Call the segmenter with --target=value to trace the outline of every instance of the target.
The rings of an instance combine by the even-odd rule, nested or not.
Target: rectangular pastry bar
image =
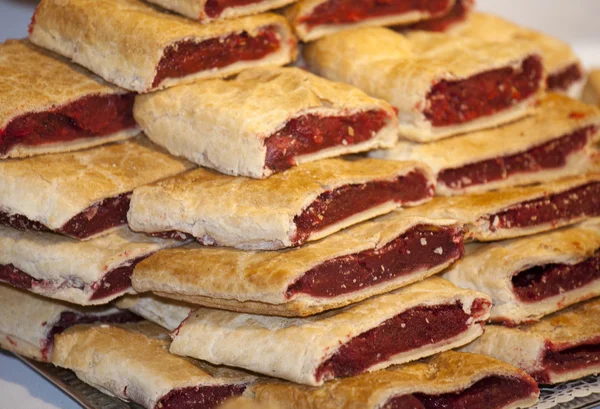
[[[135,118],[151,140],[167,148],[172,154],[186,157],[193,162],[228,174],[262,178],[305,162],[378,148],[391,148],[397,140],[397,119],[392,107],[385,102],[368,96],[354,87],[329,81],[297,68],[265,68],[245,71],[233,80],[216,80],[199,82],[137,97],[134,110]]]
[[[440,278],[432,278],[391,293],[375,297],[342,309],[307,318],[280,318],[201,308],[192,313],[172,335],[173,339],[170,349],[172,353],[193,357],[219,365],[233,366],[307,385],[321,385],[326,381],[382,369],[394,364],[404,363],[463,345],[481,335],[483,322],[487,319],[490,306],[489,298],[481,293],[461,289]]]
[[[466,247],[466,256],[443,273],[443,277],[458,286],[484,292],[492,297],[493,305],[490,317],[490,321],[510,325],[515,325],[534,321],[568,306],[600,295],[600,219],[594,219],[581,225],[534,236],[487,244],[471,244]]]
[[[451,220],[434,220],[423,218],[405,218],[401,212],[370,221],[296,249],[273,252],[250,252],[192,246],[170,251],[161,251],[136,267],[131,281],[138,292],[151,291],[168,297],[206,306],[267,315],[305,316],[348,305],[375,295],[384,293],[423,279],[444,269],[462,256],[464,231],[459,224]]]
[[[136,187],[175,175],[193,167],[192,163],[172,157],[140,136],[132,141],[104,146],[77,152],[47,155],[18,160],[0,160],[0,225],[6,225],[21,230],[50,231],[82,240],[105,234],[117,227],[125,224],[132,190]]]
[[[147,409],[213,409],[229,398],[240,395],[255,378],[234,370],[219,368],[173,355],[168,352],[169,338],[167,332],[149,323],[145,323],[114,326],[107,325],[85,326],[75,326],[55,338],[55,350],[52,360],[54,365],[73,370],[80,379],[110,395],[126,401],[138,403]]]
[[[296,246],[325,237],[342,229],[401,207],[418,205],[430,200],[434,192],[434,183],[427,168],[416,162],[395,162],[370,159],[351,161],[339,159],[329,159],[305,164],[263,180],[227,176],[201,168],[135,190],[132,196],[128,218],[129,225],[134,230],[164,237],[194,237],[203,244],[227,246],[243,249],[270,250]]]
[[[360,88],[368,94],[389,101],[399,111],[400,137],[419,142],[428,142],[467,132],[493,127],[519,119],[529,114],[543,85],[544,73],[542,61],[535,46],[526,42],[496,42],[423,31],[413,32],[403,35],[385,28],[365,28],[345,31],[323,38],[306,46],[304,56],[311,70],[331,80],[346,82]]]
[[[445,14],[439,17],[424,20],[408,25],[400,25],[393,27],[394,30],[402,32],[409,30],[420,30],[436,32],[450,32],[456,29],[467,21],[467,19],[475,5],[475,0],[456,0],[453,7]]]
[[[125,293],[131,292],[131,276],[134,266],[144,258],[159,250],[179,245],[180,241],[158,239],[131,232],[128,228],[123,227],[107,235],[84,242],[79,242],[52,233],[24,232],[0,226],[0,281],[48,297],[83,305],[104,304]]]
[[[163,13],[139,0],[42,0],[32,19],[29,38],[33,43],[58,53],[89,69],[106,80],[132,91],[145,92],[202,79],[223,77],[235,74],[251,67],[269,65],[283,65],[292,61],[296,53],[296,42],[284,17],[273,14],[264,14],[231,20],[218,21],[208,25],[203,25],[175,15]]]
[[[542,384],[554,384],[570,381],[600,372],[600,298],[570,308],[546,317],[536,323],[513,328],[494,325],[486,326],[485,335],[465,348],[470,351],[488,355],[520,367]]]
[[[372,157],[393,160],[419,160],[429,165],[437,176],[436,192],[441,195],[454,195],[478,193],[514,186],[550,181],[563,177],[582,174],[592,166],[593,146],[598,137],[598,127],[600,123],[600,112],[597,108],[572,99],[554,94],[550,94],[540,102],[531,117],[501,127],[472,133],[428,144],[420,144],[401,141],[392,149],[373,152]]]
[[[139,129],[133,117],[134,94],[110,85],[89,72],[74,65],[54,54],[49,53],[23,40],[10,40],[0,45],[0,149],[0,159],[31,156],[39,154],[77,150],[133,137],[139,133]]]
[[[107,323],[121,323],[138,321],[142,319],[127,311],[123,311],[113,307],[88,307],[84,308],[73,305],[52,300],[4,285],[0,285],[0,347],[26,357],[45,362],[49,362],[52,356],[54,341],[54,337],[75,324],[100,322]]]

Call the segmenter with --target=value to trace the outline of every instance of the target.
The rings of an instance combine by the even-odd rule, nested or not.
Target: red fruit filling
[[[600,366],[600,337],[589,341],[584,344],[573,346],[563,349],[556,348],[551,345],[547,345],[545,354],[543,360],[543,370],[532,375],[539,383],[550,383],[551,377],[551,373],[560,374],[582,370],[588,368]]]
[[[517,174],[535,172],[552,169],[556,169],[566,166],[569,155],[585,149],[592,136],[598,130],[592,126],[577,131],[517,154],[490,159],[456,168],[442,170],[438,175],[438,182],[442,183],[452,189],[460,189],[506,179]]]
[[[310,27],[321,25],[331,25],[355,23],[366,19],[380,17],[403,14],[416,11],[423,12],[428,12],[435,16],[441,15],[449,10],[450,4],[450,0],[365,0],[361,1],[343,0],[330,0],[314,8],[310,14],[300,19],[300,22]]]
[[[282,129],[267,138],[265,142],[267,150],[265,167],[274,171],[282,171],[290,168],[296,164],[294,157],[312,153],[336,146],[359,144],[372,138],[387,124],[390,119],[387,112],[379,110],[358,113],[348,116],[339,116],[323,117],[313,114],[308,114],[289,120]]]
[[[252,4],[261,3],[265,0],[207,0],[205,6],[205,13],[211,18],[215,18],[219,17],[226,8],[230,8],[246,6]]]
[[[454,409],[473,408],[502,409],[516,402],[530,397],[538,392],[538,386],[531,381],[521,379],[498,376],[490,376],[479,381],[463,391],[438,395],[430,395],[419,393],[392,398],[382,409]]]
[[[450,12],[440,17],[421,21],[408,26],[400,26],[394,27],[395,30],[400,31],[408,29],[411,30],[420,30],[436,32],[445,32],[456,24],[464,21],[473,5],[473,0],[457,0]]]
[[[466,123],[487,116],[492,115],[512,107],[516,104],[534,95],[540,87],[540,82],[543,75],[543,66],[540,58],[536,56],[530,56],[524,60],[520,68],[507,67],[493,70],[479,74],[464,80],[452,81],[442,80],[434,85],[427,96],[426,108],[423,112],[426,118],[436,127],[448,126]]]
[[[179,78],[199,72],[213,69],[222,68],[237,62],[258,60],[280,49],[282,42],[275,26],[270,26],[262,29],[254,36],[245,31],[218,38],[209,39],[198,43],[192,40],[181,41],[166,48],[157,68],[157,73],[153,82],[153,87],[158,87],[166,78]]]
[[[354,376],[364,372],[375,365],[388,360],[401,353],[428,345],[440,343],[455,337],[469,329],[472,320],[482,317],[490,306],[488,302],[478,298],[473,304],[470,314],[465,313],[460,302],[454,304],[418,307],[410,309],[386,321],[377,327],[355,337],[340,347],[336,353],[317,368],[315,375],[317,380],[325,381],[336,378]]]
[[[549,90],[558,91],[568,91],[571,86],[575,83],[583,79],[583,73],[579,64],[576,63],[569,66],[560,72],[549,75],[547,79],[547,86]]]
[[[72,218],[59,229],[56,232],[81,240],[88,238],[107,230],[123,225],[127,224],[127,213],[129,208],[131,193],[125,193],[120,195],[102,200],[98,202]],[[25,216],[17,214],[10,214],[0,211],[0,224],[5,225],[21,230],[27,230],[48,232],[53,231],[43,224],[29,219]]]
[[[409,230],[402,235],[380,248],[339,257],[325,262],[313,268],[288,288],[287,293],[288,299],[299,293],[307,294],[316,297],[333,297],[361,290],[365,288],[389,281],[415,272],[433,268],[446,263],[455,261],[462,257],[464,251],[463,238],[463,230],[455,227],[442,227],[426,225],[418,225]]]
[[[533,267],[518,273],[512,278],[513,290],[519,300],[526,302],[537,302],[566,292],[575,290],[587,285],[596,280],[600,279],[600,249],[593,256],[575,265],[559,264],[551,264]]]
[[[157,409],[211,409],[215,408],[229,398],[241,395],[248,385],[223,385],[221,386],[208,386],[190,387],[173,390],[159,400],[155,407]]]
[[[120,95],[98,95],[85,97],[61,107],[41,112],[36,112],[24,114],[10,121],[5,129],[0,129],[0,155],[5,155],[16,146],[36,146],[61,142],[68,142],[81,139],[106,136],[122,131],[135,128],[137,126],[133,117],[134,92]]]

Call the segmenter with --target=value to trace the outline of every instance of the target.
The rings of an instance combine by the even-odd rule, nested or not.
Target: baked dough
[[[218,406],[218,409],[290,409],[289,406],[282,406],[269,402],[259,402],[244,396],[232,398],[225,401],[222,406]]]
[[[179,16],[164,13],[138,0],[43,0],[37,8],[31,25],[29,38],[33,43],[58,53],[89,69],[111,83],[133,91],[144,92],[209,78],[218,78],[236,74],[250,67],[287,64],[295,58],[296,44],[288,24],[284,17],[269,13],[230,20],[217,21],[209,25],[202,25]],[[269,26],[276,28],[281,41],[281,48],[259,60],[249,61],[240,61],[222,68],[201,71],[181,78],[167,78],[155,87],[153,83],[157,73],[158,64],[167,48],[184,40],[199,43],[203,41],[245,31],[252,35]]]
[[[315,373],[318,367],[337,352],[341,346],[355,337],[410,309],[420,306],[445,305],[460,302],[464,311],[470,313],[476,299],[488,301],[488,297],[481,293],[461,289],[440,278],[431,278],[397,291],[372,298],[346,308],[307,318],[284,318],[245,314],[201,308],[192,313],[172,335],[173,339],[170,349],[172,353],[201,359],[212,363],[238,367],[299,383],[316,386],[323,384],[323,379],[318,379]],[[487,319],[487,310],[480,316],[474,317],[468,324],[468,329],[455,337],[441,342],[422,346],[394,356],[369,368],[369,372],[385,368],[391,365],[408,362],[468,343],[483,332],[479,321]]]
[[[595,105],[600,106],[600,70],[593,70],[589,75],[586,85],[583,92],[583,98],[584,102]]]
[[[414,171],[423,174],[433,192],[434,181],[428,168],[417,162],[395,162],[370,159],[352,161],[339,159],[329,159],[305,164],[263,180],[228,176],[200,168],[163,181],[136,189],[133,194],[128,215],[128,223],[132,230],[149,233],[175,231],[189,234],[208,244],[215,244],[250,250],[272,250],[295,246],[298,228],[295,219],[322,194],[344,186],[379,181],[393,181]],[[388,201],[311,233],[307,239],[313,241],[360,222],[387,213],[401,206],[396,201]],[[421,200],[405,203],[410,206],[420,204],[431,199],[430,194]]]
[[[170,331],[174,330],[180,325],[182,321],[186,319],[193,309],[192,305],[172,300],[162,298],[149,294],[144,295],[126,295],[116,300],[115,304],[118,308],[127,309],[136,314]]]
[[[432,13],[428,11],[420,10],[415,10],[393,14],[387,16],[367,17],[350,24],[322,24],[312,27],[309,26],[302,20],[311,14],[313,10],[327,2],[331,2],[331,0],[300,0],[295,4],[287,8],[284,13],[292,25],[297,36],[303,41],[312,41],[320,38],[346,29],[367,26],[383,26],[404,25],[414,23],[419,21],[441,16],[444,13]],[[445,11],[449,11],[454,6],[455,0],[447,0],[448,5]]]
[[[389,150],[371,151],[370,156],[383,159],[404,161],[411,160],[420,160],[432,168],[437,177],[444,170],[457,169],[483,161],[518,154],[588,127],[600,125],[600,109],[557,94],[548,94],[534,111],[532,116],[497,128],[475,132],[428,144],[421,144],[405,141],[398,142],[395,147]],[[447,185],[438,179],[436,193],[443,196],[480,193],[492,190],[555,180],[562,177],[577,175],[590,170],[594,139],[599,137],[597,131],[592,138],[588,138],[588,142],[585,148],[572,153],[568,157],[567,163],[561,168],[520,173],[485,183],[454,187]]]
[[[306,115],[333,116],[344,116],[373,110],[386,112],[389,117],[384,127],[369,139],[355,144],[337,145],[311,153],[294,157],[296,164],[344,154],[366,151],[370,149],[392,147],[397,139],[397,121],[394,111],[388,103],[368,96],[354,87],[320,78],[299,68],[265,68],[246,71],[233,80],[215,80],[199,82],[137,97],[134,109],[135,118],[151,140],[165,147],[174,155],[183,156],[196,163],[228,174],[264,178],[274,172],[266,166],[267,156],[266,139],[283,128],[291,119]]]
[[[594,223],[589,222],[586,224],[523,238],[486,244],[467,244],[465,257],[456,263],[443,273],[443,277],[458,286],[484,292],[492,298],[493,305],[490,317],[491,322],[509,323],[513,325],[534,321],[568,306],[600,295],[600,278],[571,290],[565,289],[562,293],[536,301],[523,301],[516,295],[512,280],[517,273],[539,266],[555,264],[574,265],[580,263],[593,256],[600,248],[600,218]]]
[[[173,355],[168,352],[168,333],[148,322],[140,324],[115,326],[103,325],[89,326],[85,325],[75,326],[56,337],[52,363],[58,366],[73,370],[78,378],[107,394],[126,401],[133,401],[148,409],[161,409],[161,400],[172,391],[179,391],[185,388],[198,388],[216,386],[236,386],[243,389],[256,378],[234,370],[218,368]]]
[[[50,230],[60,230],[70,219],[103,200],[131,192],[136,187],[178,174],[194,167],[190,162],[172,157],[141,136],[131,141],[103,146],[79,152],[45,155],[19,160],[10,160],[0,161],[0,211],[12,215],[20,215],[42,224]],[[106,230],[98,234],[107,234]]]
[[[151,291],[170,298],[207,306],[242,312],[270,315],[293,316],[306,316],[349,305],[375,295],[388,292],[430,276],[444,269],[455,260],[450,260],[431,269],[419,269],[410,274],[398,276],[391,280],[374,285],[368,285],[360,290],[332,297],[319,297],[303,294],[287,295],[288,288],[314,267],[332,259],[382,247],[415,226],[424,225],[461,227],[453,220],[433,220],[425,218],[405,218],[401,211],[394,214],[370,221],[343,231],[319,241],[298,248],[274,252],[247,252],[229,249],[210,248],[197,245],[157,253],[137,266],[132,277],[134,288],[140,292]]]
[[[105,276],[114,269],[130,265],[137,259],[148,256],[156,251],[183,244],[179,241],[158,239],[131,232],[127,227],[120,228],[107,235],[84,242],[78,242],[68,238],[50,233],[22,232],[11,228],[0,226],[0,266],[11,265],[32,277],[43,282],[32,286],[29,290],[47,297],[82,305],[104,304],[125,293],[133,292],[130,288],[99,299],[91,299],[97,287]]]
[[[440,33],[416,32],[405,35],[383,28],[363,28],[340,32],[309,44],[304,49],[304,57],[312,71],[331,80],[349,83],[372,95],[390,102],[399,111],[400,131],[401,138],[422,142],[429,142],[462,133],[493,127],[522,118],[530,113],[536,101],[535,95],[493,115],[456,125],[436,127],[423,114],[428,94],[434,84],[442,80],[456,81],[469,78],[478,74],[503,67],[520,67],[525,59],[538,53],[535,46],[527,42],[492,42]]]
[[[600,363],[583,369],[557,372],[545,369],[544,360],[548,352],[567,350],[582,345],[596,345],[600,336],[600,298],[586,303],[579,304],[544,318],[536,323],[513,328],[495,325],[487,325],[484,336],[467,346],[465,350],[492,356],[519,367],[531,374],[540,382],[553,384],[565,382],[584,377],[588,375],[600,373]]]

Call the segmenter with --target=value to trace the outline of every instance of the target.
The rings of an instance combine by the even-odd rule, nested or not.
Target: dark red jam
[[[47,111],[24,114],[10,121],[5,129],[0,129],[0,155],[5,155],[16,146],[36,146],[60,142],[68,142],[80,139],[106,136],[122,131],[135,128],[137,126],[133,117],[134,92],[121,95],[100,95],[84,97],[67,105]]]
[[[370,139],[384,127],[390,119],[386,111],[374,110],[346,116],[323,117],[313,114],[305,115],[289,120],[283,128],[267,138],[265,144],[267,149],[266,162],[266,167],[274,171],[282,171],[290,168],[295,165],[295,157],[301,155],[317,152],[334,146],[359,144]]]
[[[380,325],[352,339],[341,347],[334,355],[318,367],[315,374],[317,380],[327,380],[337,378],[354,376],[363,373],[373,366],[390,359],[395,355],[427,345],[432,345],[453,338],[466,331],[470,327],[469,320],[479,317],[489,308],[489,304],[482,300],[476,300],[473,304],[471,314],[464,313],[462,305],[458,302],[454,304],[412,308],[386,321]]]
[[[418,225],[379,249],[374,249],[339,257],[325,262],[313,268],[288,288],[286,295],[290,298],[297,294],[302,293],[317,297],[333,297],[349,293],[392,280],[396,278],[458,260],[463,254],[464,250],[462,229],[453,227],[442,227],[423,225]]]
[[[416,11],[423,12],[428,12],[436,16],[447,12],[451,4],[450,0],[365,0],[361,1],[343,0],[329,0],[316,7],[310,14],[302,18],[300,22],[310,27],[321,25],[331,25],[355,23],[369,18],[382,17],[403,14]]]
[[[549,344],[543,359],[543,366],[544,370],[532,375],[539,383],[550,383],[550,373],[560,374],[582,370],[588,368],[600,366],[600,338],[589,340],[584,344],[561,350],[555,350]]]
[[[583,73],[579,64],[576,63],[569,66],[560,72],[549,75],[547,79],[547,86],[549,90],[554,91],[568,91],[571,86],[575,83],[583,79]]]
[[[393,28],[398,31],[411,30],[420,30],[436,32],[444,32],[453,27],[453,26],[466,20],[474,0],[457,0],[450,12],[440,17],[425,20],[406,26],[398,26]]]
[[[523,379],[498,376],[490,376],[479,381],[463,391],[438,395],[430,395],[419,393],[411,395],[405,395],[393,398],[384,405],[382,409],[472,409],[477,408],[484,409],[502,409],[518,401],[526,399],[537,394],[539,390],[536,384]]]
[[[566,166],[569,155],[585,149],[591,136],[598,130],[594,127],[587,127],[570,134],[561,137],[523,152],[512,155],[482,161],[456,168],[442,170],[438,175],[438,182],[442,183],[452,189],[464,189],[469,187],[506,179],[516,174],[536,172],[549,169],[556,169]]]
[[[596,251],[594,255],[586,260],[575,265],[559,264],[551,264],[533,267],[518,273],[512,278],[513,290],[519,300],[526,302],[537,302],[566,292],[575,290],[584,286],[592,282],[600,279],[600,251]]]
[[[246,6],[251,4],[260,3],[265,0],[207,0],[205,6],[205,12],[207,16],[211,18],[215,18],[219,17],[224,10],[228,8],[241,7]]]
[[[199,72],[224,67],[242,61],[258,60],[280,49],[281,43],[276,27],[270,26],[262,29],[254,36],[245,31],[223,37],[205,40],[199,43],[192,40],[181,41],[166,48],[157,68],[157,73],[152,86],[157,88],[166,78],[179,78]]]
[[[432,90],[428,93],[426,107],[423,112],[426,118],[436,127],[448,126],[466,123],[487,116],[492,115],[512,107],[516,104],[534,95],[539,89],[541,79],[543,75],[543,66],[540,58],[536,56],[531,56],[524,60],[519,69],[508,67],[485,72],[464,80],[453,81],[443,80],[433,85]]]
[[[173,390],[159,400],[155,407],[157,409],[214,409],[228,399],[242,394],[248,385],[219,385],[217,386],[207,386],[189,387]]]

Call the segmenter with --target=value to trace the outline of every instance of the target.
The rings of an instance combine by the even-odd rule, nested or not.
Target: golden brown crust
[[[600,107],[600,70],[593,70],[588,77],[587,83],[584,89],[583,94],[583,101],[587,103],[596,105]]]
[[[156,9],[138,0],[43,0],[37,9],[29,38],[32,42],[61,54],[96,73],[108,81],[134,91],[143,92],[208,78],[217,78],[235,74],[248,67],[267,65],[283,65],[292,61],[295,57],[296,45],[285,17],[272,14],[264,14],[231,20],[216,21],[212,24],[204,25],[175,15],[162,13]],[[180,78],[168,78],[154,88],[153,84],[159,62],[166,48],[183,40],[198,42],[245,31],[253,35],[266,26],[274,26],[281,38],[281,49],[257,61],[239,62],[220,69],[207,70]]]
[[[190,314],[194,307],[189,304],[161,298],[150,294],[144,295],[126,295],[116,300],[115,304],[118,308],[127,309],[144,318],[170,331],[174,331],[189,314]]]

